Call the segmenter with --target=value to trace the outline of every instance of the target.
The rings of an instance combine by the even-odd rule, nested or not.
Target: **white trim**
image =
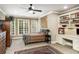
[[[5,15],[7,14],[0,8],[0,11]]]
[[[19,36],[15,37],[16,36],[12,37],[12,40],[20,39],[24,39],[23,38],[22,36],[17,37]]]
[[[62,15],[70,12],[74,13],[73,12],[73,11],[78,10],[79,10],[79,7],[77,7],[70,9],[59,13]]]
[[[53,44],[57,43],[57,41],[51,41],[51,44]]]

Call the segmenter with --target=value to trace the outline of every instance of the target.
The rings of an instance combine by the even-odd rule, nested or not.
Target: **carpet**
[[[15,51],[14,54],[63,54],[61,52],[54,48],[50,46],[42,46],[40,47],[39,47],[28,49],[23,50],[19,51]]]

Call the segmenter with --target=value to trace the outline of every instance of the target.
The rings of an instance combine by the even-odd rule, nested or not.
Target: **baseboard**
[[[24,39],[21,37],[14,37],[11,39],[15,40],[20,39]]]
[[[57,42],[55,41],[51,41],[51,44],[55,44]]]

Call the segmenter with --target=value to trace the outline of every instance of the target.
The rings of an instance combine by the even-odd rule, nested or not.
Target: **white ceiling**
[[[33,4],[33,5],[35,9],[39,9],[43,11],[41,13],[39,12],[35,12],[35,14],[29,13],[28,10],[29,4],[0,4],[0,8],[7,14],[5,15],[18,16],[31,17],[36,17],[34,18],[40,17],[45,14],[51,11],[53,12],[58,11],[59,12],[60,11],[64,11],[65,9],[64,8],[65,4]],[[76,6],[76,4],[67,4],[65,5],[69,7],[67,8],[71,8]]]

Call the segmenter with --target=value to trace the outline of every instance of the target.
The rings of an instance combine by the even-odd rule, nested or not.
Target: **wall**
[[[48,23],[48,28],[50,29],[51,33],[50,34],[52,35],[51,39],[52,37],[52,42],[55,42],[56,41],[56,37],[58,32],[58,16],[60,15],[55,14],[51,13],[53,14],[50,14],[47,16],[48,20],[47,19]]]

